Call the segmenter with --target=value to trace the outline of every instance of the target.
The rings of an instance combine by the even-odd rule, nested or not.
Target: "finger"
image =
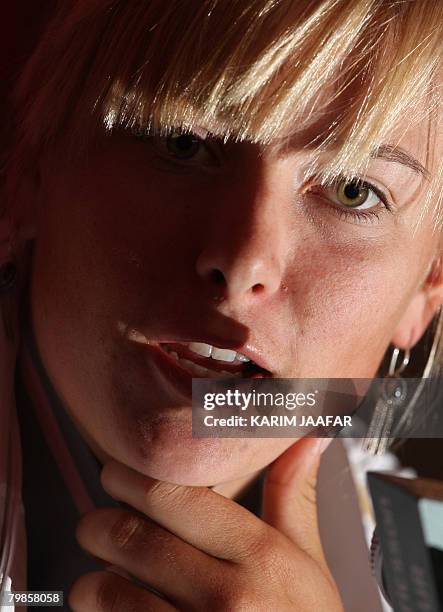
[[[208,585],[214,584],[220,571],[220,563],[225,563],[208,556],[150,520],[126,509],[120,508],[101,508],[84,515],[78,525],[76,534],[79,544],[95,556],[125,570],[135,577],[164,595],[180,609],[188,607],[190,602],[204,609],[208,602]],[[231,570],[227,563],[224,572]]]
[[[319,533],[317,512],[316,495],[317,474],[322,453],[330,443],[331,439],[313,438],[303,438],[292,446],[284,453],[268,468],[264,486],[263,501],[263,517],[265,521],[283,533],[300,548],[314,559],[324,564],[324,555]]]
[[[69,607],[75,612],[172,612],[177,610],[173,605],[155,594],[143,589],[126,579],[112,572],[100,571],[86,574],[77,579],[71,588],[68,599]]]
[[[114,498],[125,502],[191,545],[212,556],[233,561],[242,559],[249,554],[251,544],[256,542],[265,529],[269,530],[268,526],[250,512],[238,504],[205,487],[185,487],[151,479],[116,461],[110,461],[104,466],[101,476],[103,487]]]

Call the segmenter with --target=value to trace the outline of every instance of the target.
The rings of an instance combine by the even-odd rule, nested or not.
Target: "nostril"
[[[263,292],[265,288],[263,284],[259,283],[257,284],[255,284],[252,288],[252,293],[259,294]]]
[[[226,284],[226,280],[224,275],[221,270],[217,269],[213,269],[210,273],[210,280],[215,284],[219,286],[221,285],[225,285]]]

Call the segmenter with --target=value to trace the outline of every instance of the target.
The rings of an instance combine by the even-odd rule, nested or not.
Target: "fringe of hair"
[[[317,173],[325,183],[340,175],[364,174],[369,158],[400,119],[408,116],[410,125],[423,120],[438,122],[443,36],[443,4],[432,0],[326,0],[306,3],[304,10],[291,0],[149,0],[90,0],[64,1],[25,70],[14,93],[19,135],[12,157],[25,164],[62,139],[72,151],[87,147],[97,130],[118,128],[167,131],[202,126],[216,136],[265,144],[304,133],[303,148],[310,150],[309,174]],[[432,205],[436,229],[441,220],[440,205],[443,164],[439,165],[422,209],[423,213]]]

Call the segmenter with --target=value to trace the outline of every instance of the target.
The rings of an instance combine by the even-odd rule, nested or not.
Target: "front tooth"
[[[240,353],[236,353],[236,359],[242,362],[247,363],[245,362],[250,362],[251,360],[245,356]]]
[[[211,358],[219,360],[229,362],[233,362],[236,358],[237,353],[234,351],[228,349],[224,349],[215,347],[213,347]]]
[[[213,350],[213,348],[211,345],[204,343],[196,342],[192,342],[188,344],[189,351],[190,350],[195,353],[204,357],[210,357]]]

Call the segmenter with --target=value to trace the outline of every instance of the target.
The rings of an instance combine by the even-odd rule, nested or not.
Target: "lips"
[[[192,378],[256,378],[273,377],[273,373],[262,352],[257,346],[249,343],[240,345],[215,334],[191,338],[187,337],[158,339],[148,339],[146,335],[137,329],[120,324],[120,328],[129,341],[146,346],[147,352],[167,378],[172,378],[179,382],[182,389],[190,385]]]
[[[169,342],[165,343],[159,342],[158,346],[161,350],[166,352],[177,364],[180,367],[187,371],[192,377],[203,378],[250,378],[260,374],[260,377],[270,376],[270,373],[261,367],[251,359],[242,353],[232,349],[227,349],[204,343],[199,343]]]

